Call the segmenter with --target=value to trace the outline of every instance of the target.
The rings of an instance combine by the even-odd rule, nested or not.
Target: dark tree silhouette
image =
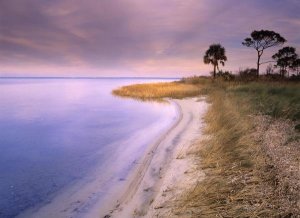
[[[293,69],[294,64],[295,66],[295,61],[297,60],[298,56],[296,53],[296,49],[292,47],[285,47],[281,49],[271,57],[276,61],[276,63],[275,67],[279,67],[281,76],[284,77],[285,74],[288,73],[288,69]]]
[[[297,76],[300,76],[300,58],[297,58],[293,63],[293,64],[292,68],[294,72],[295,72]]]
[[[269,75],[274,73],[273,66],[274,65],[270,64],[266,67],[266,74]]]
[[[265,49],[270,48],[268,47],[278,46],[283,44],[287,41],[280,34],[273,31],[265,30],[264,30],[256,31],[256,30],[251,33],[251,38],[247,38],[241,43],[245,46],[254,48],[257,52],[257,57],[258,55],[257,62],[257,78],[259,75],[259,71],[261,63],[260,62],[261,57]]]
[[[219,63],[223,66],[225,65],[225,61],[227,61],[227,58],[225,54],[225,48],[223,47],[219,44],[212,44],[206,52],[204,56],[203,60],[205,64],[211,64],[214,66],[213,77],[215,78],[216,74],[216,70],[217,68],[219,72]]]

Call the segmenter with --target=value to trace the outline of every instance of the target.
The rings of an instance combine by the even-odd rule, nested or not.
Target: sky
[[[220,43],[225,47],[228,60],[222,69],[234,72],[249,67],[255,67],[256,53],[254,49],[242,46],[241,42],[254,30],[268,29],[278,32],[289,41],[284,46],[294,46],[300,55],[300,0],[294,0],[83,0],[0,0],[0,76],[105,76],[172,77],[196,75],[208,75],[213,66],[203,64],[203,56],[210,44]],[[280,47],[268,49],[263,56],[263,61],[270,61],[271,57]]]

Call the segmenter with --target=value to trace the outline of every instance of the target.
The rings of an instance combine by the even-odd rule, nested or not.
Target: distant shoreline
[[[181,79],[179,78],[181,77],[82,77],[78,76],[80,77],[0,77],[0,79],[127,79],[140,80],[147,79],[145,80],[152,79],[159,79],[174,80],[172,79],[177,80]]]

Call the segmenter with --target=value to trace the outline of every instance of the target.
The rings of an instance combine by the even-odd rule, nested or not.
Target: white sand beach
[[[195,160],[193,156],[187,154],[192,147],[195,140],[199,140],[203,126],[202,119],[207,109],[208,105],[204,99],[191,98],[180,100],[171,100],[180,107],[181,115],[177,123],[155,144],[151,147],[145,158],[135,173],[129,181],[128,188],[109,211],[100,210],[100,217],[118,217],[122,218],[131,217],[175,217],[172,213],[172,202],[185,190],[196,184],[204,177],[204,173],[194,170]]]

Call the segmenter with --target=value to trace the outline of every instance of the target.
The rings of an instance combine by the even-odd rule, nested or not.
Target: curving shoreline
[[[148,151],[143,161],[137,170],[129,180],[130,182],[119,199],[114,206],[107,211],[100,211],[100,217],[152,217],[157,215],[157,213],[166,213],[171,207],[169,206],[167,210],[162,205],[177,195],[186,188],[190,187],[190,176],[197,178],[203,177],[203,172],[198,171],[193,174],[187,173],[187,170],[191,170],[193,162],[187,154],[192,145],[195,140],[199,139],[199,133],[202,127],[201,120],[207,108],[207,103],[197,98],[190,98],[179,100],[171,100],[171,102],[177,106],[180,112],[180,116],[176,123],[164,134],[158,140]],[[170,192],[166,193],[166,189],[176,190],[176,192]]]
[[[62,189],[52,195],[48,195],[49,200],[33,206],[23,211],[17,217],[55,217],[59,218],[72,217],[99,217],[99,208],[103,208],[106,204],[108,209],[113,205],[114,201],[123,190],[124,184],[128,183],[128,175],[137,168],[139,167],[139,163],[148,149],[149,145],[151,145],[177,121],[178,114],[175,108],[171,105],[166,106],[155,102],[151,105],[146,105],[150,103],[143,103],[132,100],[133,105],[143,105],[141,112],[141,116],[147,116],[144,118],[152,121],[145,125],[134,125],[140,128],[131,128],[131,131],[128,131],[128,137],[124,137],[120,140],[116,140],[109,144],[106,150],[99,150],[103,153],[104,160],[99,164],[95,164],[93,168],[86,173],[86,176],[76,179]],[[157,119],[152,119],[148,112],[148,107],[158,114]],[[127,119],[133,123],[140,120]],[[126,129],[131,127],[120,123]],[[130,99],[125,105],[131,105]],[[93,155],[100,157],[96,151]],[[110,89],[106,93],[111,96]],[[119,108],[126,112],[122,107]],[[119,99],[118,101],[124,101]]]
[[[176,108],[178,115],[170,125],[170,126],[158,135],[158,139],[154,138],[138,162],[133,163],[133,169],[127,178],[115,184],[113,192],[107,192],[108,195],[105,201],[97,201],[97,195],[101,193],[100,184],[96,180],[88,185],[84,183],[73,187],[47,206],[42,208],[35,208],[20,216],[21,217],[58,217],[85,217],[89,218],[96,217],[154,217],[158,214],[167,214],[170,209],[176,206],[172,201],[168,207],[162,206],[191,186],[195,179],[199,180],[204,177],[202,171],[192,171],[194,161],[187,154],[194,141],[198,139],[202,128],[201,119],[206,111],[207,104],[202,98],[194,97],[196,98],[176,99],[169,100]],[[75,201],[71,204],[67,203],[68,199],[75,196],[78,199],[91,199],[87,202],[81,201]],[[138,136],[142,139],[144,137]],[[96,174],[101,172],[94,172]]]
[[[101,204],[101,208],[95,208],[87,213],[86,217],[99,217],[99,213],[101,217],[107,217],[116,216],[119,210],[123,205],[127,205],[132,199],[135,195],[140,185],[143,180],[146,173],[156,152],[158,147],[178,125],[181,122],[183,115],[181,107],[178,103],[171,99],[168,99],[169,102],[175,106],[178,115],[176,119],[166,131],[161,134],[158,139],[153,142],[149,147],[142,158],[140,163],[137,163],[138,167],[133,170],[126,180],[126,184],[120,189],[116,195],[112,195],[105,203],[105,205]]]

